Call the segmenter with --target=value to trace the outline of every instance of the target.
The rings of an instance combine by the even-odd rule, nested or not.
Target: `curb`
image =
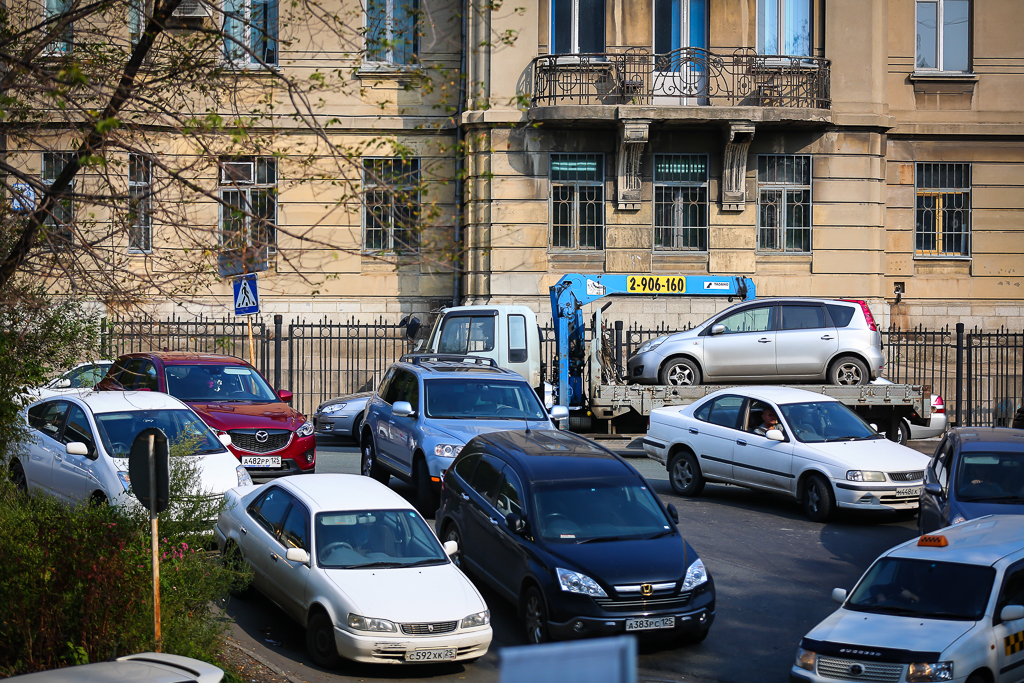
[[[256,661],[270,669],[276,674],[284,677],[292,683],[305,683],[307,682],[294,676],[286,672],[260,655],[245,647],[230,637],[225,637],[225,642],[231,646],[242,652]]]

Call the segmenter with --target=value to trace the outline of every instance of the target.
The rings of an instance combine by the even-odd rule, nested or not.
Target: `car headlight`
[[[584,574],[560,568],[556,568],[556,572],[560,586],[563,591],[588,595],[596,597],[607,597],[606,593],[598,583]]]
[[[490,620],[489,615],[489,610],[486,610],[470,615],[464,618],[461,623],[461,628],[465,629],[478,627],[488,625]]]
[[[437,444],[434,449],[434,455],[441,457],[454,457],[458,455],[463,448],[463,445],[455,444]]]
[[[128,492],[131,487],[129,473],[125,471],[118,471],[117,475],[125,491]]]
[[[250,486],[254,484],[248,472],[244,466],[240,465],[236,467],[236,473],[238,482],[238,486]]]
[[[950,525],[954,525],[962,523],[967,521],[964,515],[957,515],[951,520]]]
[[[301,437],[305,437],[310,435],[314,433],[314,427],[312,422],[308,421],[300,426],[295,432],[297,436]]]
[[[871,471],[851,470],[846,473],[846,478],[851,481],[862,482],[882,482],[886,481],[884,473],[877,471]]]
[[[796,655],[795,666],[810,671],[814,671],[816,662],[816,653],[798,647]]]
[[[948,681],[953,679],[953,662],[939,662],[935,663],[911,663],[908,668],[906,679],[909,683],[919,683],[935,681]]]
[[[386,632],[395,632],[397,629],[393,622],[381,619],[369,618],[349,613],[347,623],[350,628],[363,631]]]
[[[323,415],[332,415],[344,409],[347,405],[347,403],[342,403],[338,404],[334,404],[323,406],[316,411]]]
[[[636,355],[650,351],[651,351],[657,348],[669,338],[667,336],[663,336],[647,341],[638,348],[634,355]]]
[[[698,558],[688,567],[682,588],[683,591],[692,589],[699,585],[705,583],[708,579],[707,571],[702,561]]]

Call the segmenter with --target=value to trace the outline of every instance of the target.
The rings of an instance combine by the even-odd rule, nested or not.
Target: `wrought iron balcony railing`
[[[632,48],[618,53],[537,56],[533,62],[533,106],[623,104],[666,106],[677,105],[788,107],[830,109],[830,60],[814,57],[762,55],[748,49],[740,49],[729,55],[719,55],[700,48],[682,48],[666,54],[653,54],[644,48]]]

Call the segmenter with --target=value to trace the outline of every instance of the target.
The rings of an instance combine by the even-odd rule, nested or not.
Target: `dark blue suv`
[[[940,528],[990,514],[1024,514],[1024,430],[1007,428],[961,427],[947,431],[924,474],[924,488],[921,494],[918,521],[921,534],[929,533]]]
[[[665,508],[640,474],[621,457],[589,440],[561,430],[521,430],[485,434],[472,439],[444,475],[436,526],[440,539],[458,541],[460,551],[456,559],[464,571],[481,579],[518,607],[529,642],[629,633],[664,634],[693,643],[705,639],[715,616],[715,585],[700,558],[675,527],[679,517],[673,505]]]

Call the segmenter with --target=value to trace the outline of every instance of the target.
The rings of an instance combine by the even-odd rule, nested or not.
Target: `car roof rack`
[[[479,365],[497,368],[498,366],[497,362],[491,358],[470,355],[448,354],[405,354],[400,358],[400,362],[405,362],[419,365],[425,362],[454,362]]]

